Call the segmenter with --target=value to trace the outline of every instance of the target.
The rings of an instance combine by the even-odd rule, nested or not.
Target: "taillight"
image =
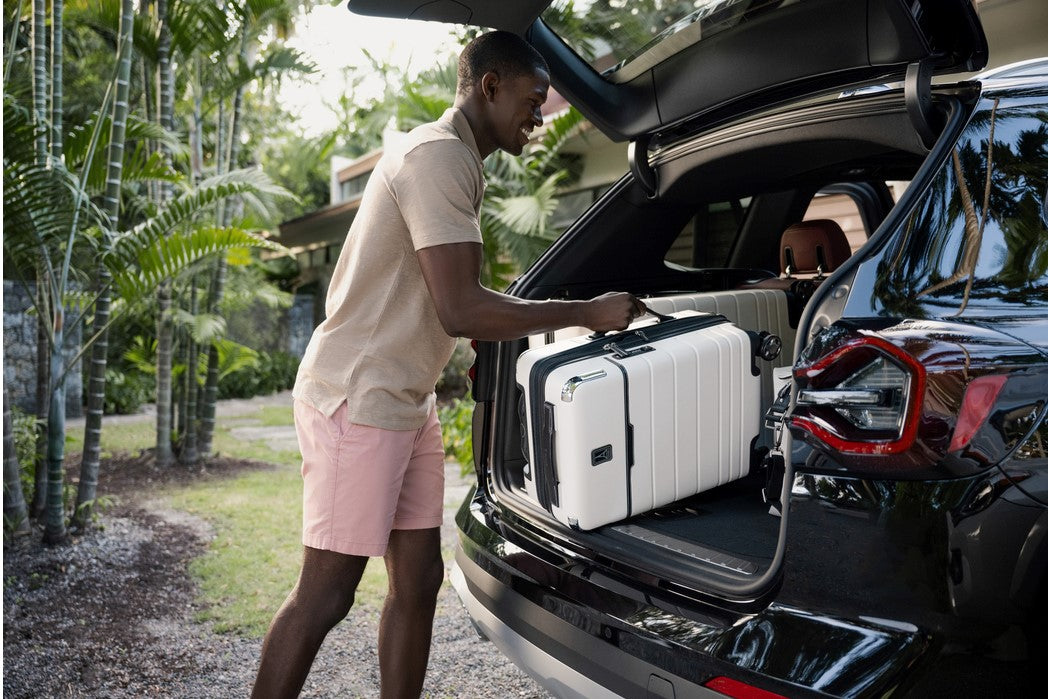
[[[799,387],[792,425],[808,431],[834,449],[844,453],[867,454],[895,454],[910,448],[915,438],[925,384],[925,370],[915,359],[894,345],[876,336],[863,336],[848,341],[808,367],[800,367],[794,372]]]
[[[848,471],[857,476],[887,476],[905,478],[949,478],[976,474],[1004,458],[1023,438],[1018,434],[1045,405],[1047,366],[1044,356],[1024,343],[982,327],[934,321],[906,321],[874,333],[841,322],[823,331],[803,353],[794,370],[796,397],[789,423],[794,435],[813,447],[822,458],[809,459],[804,468]]]
[[[958,451],[968,446],[979,428],[983,425],[1002,390],[1007,380],[1007,376],[997,374],[984,376],[975,379],[967,386],[958,419],[948,451],[953,452]]]
[[[717,676],[703,684],[708,688],[721,694],[738,699],[786,699],[783,695],[761,689],[734,679],[722,676]]]

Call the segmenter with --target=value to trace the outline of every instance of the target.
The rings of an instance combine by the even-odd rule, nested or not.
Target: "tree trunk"
[[[211,456],[212,451],[217,395],[217,386],[219,371],[217,345],[211,342],[208,354],[208,367],[201,413],[200,451],[203,457]],[[245,85],[240,85],[235,93],[228,149],[223,170],[228,172],[235,168],[239,152],[242,104]],[[207,313],[216,313],[223,293],[226,273],[226,263],[224,255],[218,257],[207,303]],[[240,56],[242,61],[246,63],[248,54],[247,49],[248,25],[245,19],[240,36]],[[219,226],[227,226],[231,222],[230,209],[225,203],[219,207]],[[222,152],[222,141],[219,139],[219,152]]]
[[[36,412],[38,420],[36,450],[34,466],[34,490],[30,515],[38,519],[43,516],[46,502],[47,480],[46,458],[48,438],[48,422],[50,395],[50,354],[49,335],[43,321],[50,315],[43,310],[48,308],[48,286],[44,281],[47,273],[42,265],[38,273],[37,293],[38,297]],[[60,161],[63,156],[63,70],[64,52],[63,29],[63,0],[52,0],[51,69],[51,96],[50,152],[53,158]]]
[[[207,372],[204,387],[204,398],[198,410],[200,426],[199,439],[199,452],[205,459],[211,455],[217,398],[217,350],[213,342],[208,347]],[[224,102],[220,99],[218,113],[218,124],[215,153],[216,172],[223,175],[226,171],[224,131]],[[215,289],[220,275],[224,281],[225,267],[225,256],[219,255],[215,262],[206,307],[208,313],[214,313],[217,309]],[[217,226],[223,226],[225,202],[218,203],[216,215]]]
[[[156,375],[156,458],[158,465],[167,466],[174,462],[171,441],[171,412],[172,390],[171,380],[172,362],[173,328],[171,313],[171,280],[165,280],[159,285],[158,296]],[[160,26],[158,50],[159,85],[159,123],[168,130],[173,129],[174,89],[170,60],[171,34],[168,19],[168,0],[158,0],[157,9]],[[171,199],[171,185],[165,182],[160,185],[159,205]],[[161,146],[166,156],[168,148]]]
[[[21,482],[21,468],[15,448],[12,419],[8,404],[6,386],[3,393],[3,440],[4,462],[4,526],[5,534],[10,531],[14,536],[29,532],[28,513]]]
[[[189,359],[186,371],[187,378],[186,385],[186,428],[180,456],[181,463],[188,465],[194,465],[199,461],[198,442],[197,436],[198,432],[196,416],[197,410],[197,378],[199,349],[195,340],[190,336],[189,343]],[[197,287],[194,279],[191,284],[190,312],[194,317],[198,312]]]
[[[51,154],[56,160],[61,160],[63,153],[63,70],[64,52],[63,29],[63,20],[64,0],[52,0],[51,69],[51,93],[52,97],[51,114]]]
[[[36,128],[36,155],[38,164],[45,162],[48,156],[47,99],[48,82],[45,27],[46,13],[46,0],[34,0],[31,34],[33,117]],[[43,325],[47,318],[42,312],[38,317],[37,348],[37,416],[46,419],[48,407],[50,358],[51,354],[47,328]],[[42,459],[36,464],[35,487],[33,502],[34,515],[42,515],[46,506],[47,470]],[[37,270],[37,285],[38,303],[46,292],[45,270],[42,264]],[[45,427],[38,435],[38,454],[46,451],[47,432]],[[37,305],[40,310],[46,305]]]
[[[39,163],[46,161],[49,150],[48,144],[49,138],[47,123],[48,118],[47,109],[48,80],[47,61],[46,10],[46,0],[33,0],[32,40],[31,45],[33,68],[33,113],[37,130],[36,137],[36,149]]]
[[[53,322],[54,329],[50,373],[54,377],[49,409],[49,431],[47,457],[48,477],[44,542],[51,545],[64,543],[67,539],[63,493],[64,487],[65,407],[65,377],[62,350],[64,331],[64,309],[62,303],[55,303]]]
[[[37,434],[34,467],[34,489],[30,511],[31,516],[39,521],[44,515],[46,507],[47,479],[47,466],[48,424],[50,397],[50,364],[51,352],[49,334],[46,321],[50,317],[48,287],[45,268],[41,265],[38,269],[37,296],[37,361],[36,400]]]
[[[103,410],[107,356],[107,328],[110,312],[110,275],[104,265],[99,265],[98,282],[103,291],[96,301],[92,334],[98,337],[92,348],[89,376],[89,390],[81,474],[74,517],[74,525],[82,529],[90,517],[96,494],[100,454],[101,423]],[[106,188],[103,206],[112,230],[118,230],[125,130],[128,111],[129,86],[132,54],[134,0],[122,0],[116,98],[114,103],[108,157]]]

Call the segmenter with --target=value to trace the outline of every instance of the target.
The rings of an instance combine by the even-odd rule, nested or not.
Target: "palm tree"
[[[94,305],[93,332],[97,339],[93,342],[88,382],[87,406],[81,474],[74,520],[76,526],[82,526],[89,511],[97,481],[101,450],[101,424],[105,393],[105,373],[108,350],[108,327],[110,319],[110,275],[106,266],[100,263],[96,278],[99,291]],[[117,69],[115,81],[116,89],[108,148],[108,160],[104,209],[108,230],[119,230],[120,203],[126,123],[127,119],[134,32],[134,0],[122,0],[119,30]],[[48,517],[49,531],[53,537],[65,533],[59,530],[59,521],[64,528],[64,516],[54,521]],[[61,502],[56,504],[61,513]],[[49,479],[54,475],[49,470]]]
[[[228,146],[221,136],[224,132],[221,121],[219,131],[219,172],[236,166],[239,155],[243,98],[247,86],[255,81],[293,71],[306,73],[313,70],[312,66],[302,61],[298,52],[282,46],[272,47],[260,61],[255,62],[252,57],[253,49],[263,32],[274,26],[280,35],[288,32],[294,10],[305,3],[286,0],[247,0],[243,5],[234,7],[239,23],[239,51],[230,82],[233,92],[231,119],[228,131]],[[211,455],[217,397],[218,373],[218,349],[213,341],[208,348],[207,373],[202,402],[198,407],[200,415],[199,456]],[[207,313],[216,313],[222,298],[226,274],[225,260],[220,258],[216,262],[206,305]],[[232,220],[232,209],[219,208],[219,226],[228,226]],[[195,426],[187,424],[189,431]]]
[[[171,296],[171,280],[164,280],[158,288],[156,391],[157,418],[156,423],[156,449],[155,454],[158,465],[167,466],[173,462],[171,443],[171,402],[172,392],[171,377],[173,326],[170,316]],[[159,89],[159,120],[162,128],[172,131],[174,123],[174,74],[171,68],[171,50],[172,38],[168,0],[157,0],[157,17],[159,24],[158,57]],[[172,197],[172,191],[169,186],[160,186],[158,202],[161,206]],[[169,151],[162,146],[162,152],[168,157]]]
[[[4,508],[3,512],[5,532],[10,531],[17,535],[29,531],[28,512],[21,484],[21,469],[15,448],[12,419],[8,404],[6,386],[3,393],[3,414]]]

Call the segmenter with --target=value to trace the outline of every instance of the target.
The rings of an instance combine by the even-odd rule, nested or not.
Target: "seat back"
[[[818,278],[826,277],[851,256],[851,250],[844,232],[836,222],[830,219],[817,219],[793,224],[786,229],[780,239],[780,267],[783,277],[787,278],[799,275],[813,275]]]

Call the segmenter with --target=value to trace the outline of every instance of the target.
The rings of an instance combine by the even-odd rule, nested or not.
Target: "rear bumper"
[[[736,609],[682,595],[634,575],[625,577],[581,551],[568,551],[552,541],[540,546],[480,497],[466,499],[456,518],[460,536],[452,582],[478,627],[508,657],[556,697],[723,697],[703,685],[718,675],[787,697],[924,695],[914,687],[939,687],[959,659],[972,668],[994,667],[1010,676],[1016,668],[987,662],[985,651],[952,649],[945,639],[957,646],[956,634],[944,634],[944,629],[923,628],[893,613],[900,605],[869,597],[870,585],[861,588],[864,599],[846,598],[853,613],[828,612],[819,601],[843,591],[834,582],[845,574],[839,565],[832,570],[807,563],[770,603]],[[801,547],[827,564],[825,549],[841,532],[839,527],[828,527],[825,513],[809,511],[832,541],[824,543],[809,531],[805,536],[821,545]],[[843,518],[861,530],[845,529],[853,544],[866,528],[880,531],[878,522]],[[859,575],[865,568],[850,557],[843,568]],[[813,505],[799,502],[800,516]],[[950,615],[924,613],[949,620]]]
[[[497,646],[501,652],[555,697],[567,699],[616,699],[620,697],[674,697],[723,698],[721,694],[673,675],[597,640],[587,633],[532,603],[484,571],[458,548],[451,574],[451,582],[479,631]],[[603,677],[615,682],[616,692],[590,678]],[[560,659],[569,657],[575,666],[585,668],[586,675]]]

